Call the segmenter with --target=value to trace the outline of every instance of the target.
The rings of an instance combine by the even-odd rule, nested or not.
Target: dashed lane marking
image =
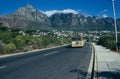
[[[46,56],[58,53],[58,51],[54,51],[46,54],[43,55]]]
[[[3,69],[7,67],[8,66],[3,65],[5,66],[0,66],[0,69]]]

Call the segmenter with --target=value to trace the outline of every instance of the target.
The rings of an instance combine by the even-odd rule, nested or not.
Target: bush
[[[16,47],[14,43],[10,43],[6,45],[4,49],[6,50],[6,53],[12,53],[15,49],[16,51]]]
[[[26,42],[25,44],[25,39],[23,35],[17,35],[14,39],[14,41],[13,41],[17,47],[18,48],[23,48],[21,47],[25,46]]]
[[[97,43],[99,45],[101,45],[105,47],[110,49],[114,49],[115,47],[115,37],[112,36],[114,35],[105,35],[101,37]]]

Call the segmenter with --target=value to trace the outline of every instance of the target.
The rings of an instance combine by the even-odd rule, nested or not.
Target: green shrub
[[[99,45],[101,45],[105,47],[110,49],[114,49],[115,47],[115,37],[112,36],[114,35],[105,35],[101,37],[97,43]]]
[[[14,43],[10,43],[6,45],[4,49],[5,49],[7,53],[12,53],[15,49],[16,51],[16,47]]]
[[[19,34],[20,29],[16,29],[4,28],[0,28],[0,41],[2,41],[0,45],[0,53],[3,54],[9,53],[20,52],[26,51],[30,50],[43,48],[48,47],[62,45],[62,39],[60,38],[52,37],[48,35],[46,36],[40,36],[36,37],[30,34],[31,33],[33,32],[29,31],[28,30],[29,35],[25,35],[25,36],[21,34]],[[63,43],[66,44],[64,43],[68,43],[70,42],[69,38],[63,38]],[[3,43],[4,45],[1,44]]]

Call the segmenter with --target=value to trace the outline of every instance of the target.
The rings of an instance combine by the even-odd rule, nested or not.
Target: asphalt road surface
[[[90,61],[92,53],[92,49],[90,44],[87,43],[83,48],[71,48],[71,45],[52,49],[45,50],[38,52],[31,53],[23,55],[16,56],[3,58],[0,59],[0,79],[85,79],[87,74]]]

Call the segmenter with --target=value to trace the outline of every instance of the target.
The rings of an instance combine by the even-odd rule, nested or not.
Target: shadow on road
[[[113,72],[104,71],[106,72],[101,72],[97,73],[97,77],[99,78],[100,76],[100,78],[113,79],[120,79],[120,70],[117,70]]]
[[[84,70],[78,69],[74,69],[69,71],[77,76],[77,79],[85,79],[87,74],[87,72],[82,71]]]

